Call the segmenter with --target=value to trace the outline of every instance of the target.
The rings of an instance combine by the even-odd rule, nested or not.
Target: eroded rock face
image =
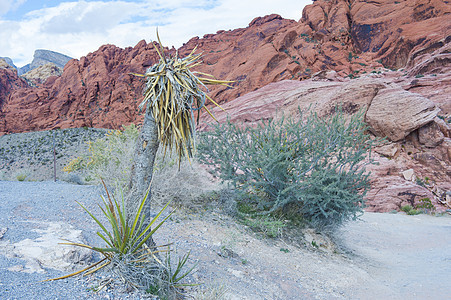
[[[41,66],[46,65],[50,63],[56,65],[58,68],[63,69],[67,62],[71,60],[72,58],[66,55],[57,52],[41,49],[37,49],[39,50],[35,50],[32,62],[28,64],[23,67],[18,69],[18,75],[22,75],[31,71]]]
[[[277,15],[254,18],[247,28],[225,31],[194,38],[179,49],[180,56],[187,54],[197,45],[200,52],[204,53],[204,64],[198,70],[212,74],[221,79],[235,80],[234,88],[212,87],[209,94],[221,103],[227,102],[270,83],[285,80],[301,80],[309,78],[314,74],[331,70],[336,72],[330,79],[359,76],[363,73],[380,72],[382,64],[392,69],[407,66],[410,77],[427,74],[434,74],[443,79],[438,84],[439,90],[431,90],[423,78],[419,78],[419,83],[405,82],[405,87],[423,95],[427,94],[432,101],[440,101],[440,109],[451,111],[450,105],[441,90],[449,92],[449,79],[440,77],[443,69],[449,67],[448,34],[451,26],[449,20],[450,4],[439,0],[398,1],[384,0],[371,1],[319,0],[305,7],[300,22],[284,19]],[[5,103],[1,114],[0,133],[86,126],[107,127],[115,128],[131,122],[139,123],[142,118],[138,115],[136,103],[141,99],[141,80],[129,74],[132,72],[141,73],[158,59],[152,46],[141,40],[136,46],[123,49],[110,45],[106,45],[80,59],[69,61],[61,77],[51,76],[38,88],[27,88],[19,87],[0,91],[1,101]]]
[[[72,60],[68,62],[61,77],[51,76],[43,83],[41,88],[29,88],[14,89],[0,115],[8,131],[15,132],[23,131],[25,123],[29,130],[42,130],[48,128],[87,127],[98,127],[117,128],[124,124],[140,121],[137,117],[137,104],[141,99],[141,88],[143,83],[140,77],[135,76],[130,73],[143,73],[145,69],[157,60],[157,54],[152,46],[142,41],[136,47],[123,49],[110,45],[103,46],[97,51],[79,60]]]
[[[372,132],[379,136],[388,138],[392,141],[399,141],[403,139],[413,131],[431,122],[437,115],[439,110],[432,101],[420,95],[411,93],[400,88],[387,88],[380,91],[372,100],[371,105],[366,114],[365,120],[371,128]]]
[[[8,101],[11,96],[11,94],[14,90],[25,89],[28,87],[27,83],[17,75],[17,71],[6,63],[4,60],[0,59],[0,128],[7,128],[4,118],[2,118],[2,112],[3,108]],[[0,129],[0,135],[2,130]]]
[[[418,135],[419,143],[425,146],[425,147],[432,148],[436,147],[441,144],[444,140],[444,135],[441,130],[439,125],[435,122],[433,121],[421,127],[418,131]]]

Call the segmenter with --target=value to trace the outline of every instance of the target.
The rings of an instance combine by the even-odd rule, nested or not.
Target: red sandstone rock
[[[417,94],[413,94],[398,87],[396,88],[388,88],[381,91],[372,99],[371,105],[366,114],[365,120],[371,128],[372,132],[379,136],[386,137],[392,141],[399,141],[403,139],[413,131],[431,122],[437,115],[439,110],[431,100]]]
[[[206,35],[202,38],[193,38],[178,50],[182,56],[198,45],[204,56],[204,64],[198,70],[214,74],[217,78],[236,80],[233,89],[222,87],[212,87],[210,94],[220,102],[226,102],[271,83],[286,79],[298,80],[308,78],[320,71],[334,70],[338,76],[358,76],[365,72],[379,71],[382,66],[380,62],[391,68],[407,67],[409,77],[426,74],[438,74],[442,81],[433,81],[439,85],[439,89],[430,89],[421,77],[418,84],[405,82],[405,86],[415,92],[436,98],[442,111],[451,112],[451,106],[441,90],[449,92],[449,76],[442,77],[443,70],[449,67],[449,38],[447,34],[450,28],[450,4],[439,0],[397,1],[386,0],[362,1],[335,0],[331,1],[319,0],[306,7],[299,22],[283,19],[277,15],[255,18],[248,27]],[[151,45],[142,40],[134,47],[123,49],[110,45],[106,45],[78,60],[68,62],[61,77],[50,76],[40,89],[24,88],[23,83],[11,84],[12,76],[8,80],[10,88],[0,90],[0,100],[3,104],[0,113],[0,132],[18,132],[63,127],[91,126],[116,128],[123,124],[141,121],[135,108],[141,97],[141,79],[131,76],[130,72],[142,73],[158,59]]]

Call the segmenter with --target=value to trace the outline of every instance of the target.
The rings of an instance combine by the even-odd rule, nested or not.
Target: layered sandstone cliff
[[[221,79],[235,80],[234,88],[216,87],[209,92],[220,102],[227,102],[270,83],[282,80],[302,80],[329,70],[336,70],[336,80],[359,77],[363,74],[384,72],[393,69],[404,68],[407,77],[394,76],[394,80],[403,81],[405,88],[435,97],[441,102],[441,108],[449,112],[449,101],[436,95],[449,84],[448,74],[450,57],[449,48],[451,25],[451,4],[440,0],[395,1],[389,0],[335,0],[331,1],[319,0],[306,7],[299,21],[287,20],[277,15],[255,18],[247,28],[219,32],[192,39],[178,50],[181,55],[188,53],[197,45],[204,56],[204,63],[198,70],[210,73]],[[0,68],[0,133],[30,131],[43,129],[88,126],[116,128],[122,124],[140,121],[137,105],[141,98],[141,80],[129,73],[142,73],[158,59],[151,44],[141,41],[136,46],[122,49],[112,45],[106,45],[78,60],[71,60],[65,67],[62,76],[51,76],[37,88],[28,86],[8,69]],[[421,77],[428,74],[438,75],[427,82]],[[427,88],[433,86],[434,90]]]

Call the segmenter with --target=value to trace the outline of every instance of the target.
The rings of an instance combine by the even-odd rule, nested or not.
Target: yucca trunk
[[[128,189],[127,202],[126,207],[127,221],[132,222],[135,216],[139,206],[147,191],[150,186],[152,179],[154,163],[159,145],[158,130],[158,126],[152,113],[152,109],[148,106],[147,106],[143,123],[137,142],[135,152]],[[146,217],[144,224],[144,229],[151,220],[151,190],[149,190],[149,194],[144,204],[143,213]],[[148,246],[155,245],[151,237],[147,243]]]
[[[208,96],[206,85],[217,84],[228,86],[231,81],[217,80],[211,75],[200,72],[193,72],[189,69],[198,65],[201,54],[195,54],[196,48],[185,58],[179,58],[177,51],[174,56],[167,57],[157,32],[159,47],[153,45],[160,58],[159,62],[148,69],[145,74],[133,74],[147,79],[144,88],[144,99],[138,107],[142,108],[147,107],[144,120],[135,150],[135,158],[132,168],[129,186],[129,197],[127,201],[127,220],[133,220],[140,202],[149,188],[149,195],[143,212],[147,219],[150,220],[150,203],[151,195],[150,186],[152,179],[153,167],[160,142],[165,153],[175,151],[180,164],[182,157],[192,158],[195,145],[195,122],[194,113],[204,109],[213,116],[205,105],[207,99],[219,106],[215,101]],[[153,245],[152,239],[147,245]]]

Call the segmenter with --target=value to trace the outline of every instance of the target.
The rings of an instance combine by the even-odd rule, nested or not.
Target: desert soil
[[[202,299],[202,295],[221,290],[226,290],[225,299],[444,299],[450,296],[451,261],[451,217],[443,216],[365,213],[360,221],[350,222],[334,234],[335,246],[326,238],[313,232],[308,233],[297,241],[286,242],[282,239],[268,239],[237,223],[231,218],[215,210],[192,213],[180,211],[159,230],[155,237],[158,244],[174,242],[179,254],[191,251],[190,265],[198,264],[188,282],[205,283],[200,287],[189,290],[189,295]],[[40,273],[26,272],[29,262],[23,254],[12,256],[4,251],[11,246],[4,246],[10,241],[16,245],[26,238],[40,240],[39,231],[29,230],[39,222],[62,222],[82,231],[88,242],[99,242],[95,238],[95,226],[74,202],[79,196],[88,207],[95,207],[99,191],[97,187],[48,182],[9,182],[1,181],[0,186],[1,193],[2,227],[9,229],[2,239],[0,250],[1,255],[0,284],[4,292],[9,291],[2,299],[23,299],[35,294],[27,294],[44,287],[49,289],[53,283],[18,288],[11,278],[21,283],[45,279],[57,275],[67,274],[49,269],[41,262],[37,262],[45,272]],[[87,293],[91,299],[121,298],[124,294],[115,294],[113,287],[100,294]],[[86,282],[80,283],[74,278],[59,284],[73,288],[74,283],[88,286],[94,281],[88,278]],[[46,295],[52,298],[52,289]],[[19,294],[10,294],[16,289]],[[47,200],[41,199],[44,194]],[[314,247],[312,241],[319,247]]]

